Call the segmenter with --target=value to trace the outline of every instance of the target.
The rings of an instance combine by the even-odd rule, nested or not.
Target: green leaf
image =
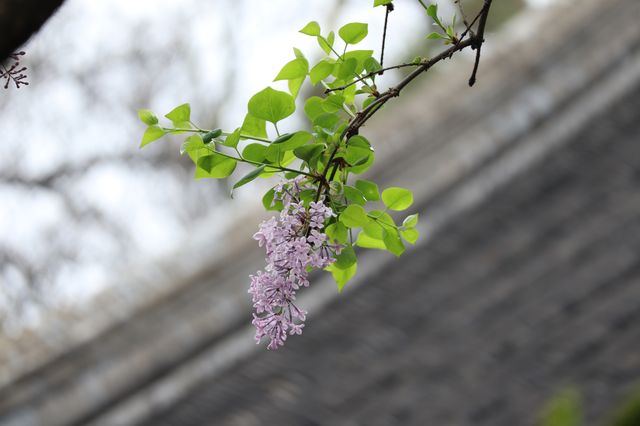
[[[339,219],[344,225],[350,228],[362,227],[366,226],[369,220],[365,211],[363,207],[356,204],[352,204],[347,206],[344,211],[340,214]]]
[[[371,104],[376,98],[373,96],[368,96],[363,102],[362,109],[366,108],[369,104]]]
[[[353,85],[346,88],[346,89],[341,92],[345,99],[345,104],[350,105],[354,105],[355,98],[357,90],[356,85]]]
[[[316,190],[312,189],[308,189],[301,191],[299,194],[299,198],[304,204],[304,205],[308,207],[311,202],[315,200],[316,192]]]
[[[267,166],[265,165],[261,165],[263,166],[260,166],[248,173],[235,183],[232,189],[232,191],[254,180],[262,174]]]
[[[317,38],[318,43],[323,51],[328,55],[330,55],[331,54],[333,45],[335,40],[335,34],[332,30],[326,38],[319,36]]]
[[[180,150],[181,156],[185,153],[190,153],[195,152],[201,149],[206,148],[202,138],[199,134],[195,134],[185,139],[185,141],[182,145]]]
[[[323,99],[317,96],[313,96],[308,98],[304,105],[304,109],[305,113],[309,119],[312,123],[315,119],[315,118],[324,113],[324,111],[322,107]]]
[[[356,44],[363,40],[367,36],[368,32],[368,24],[362,23],[352,22],[354,23],[349,23],[340,28],[338,32],[339,36],[348,44]]]
[[[378,71],[382,69],[381,65],[380,64],[376,58],[370,57],[364,61],[363,66],[367,73],[373,73]]]
[[[295,47],[293,47],[293,51],[296,58],[305,59],[307,59],[306,58],[302,51],[299,49]]]
[[[294,133],[284,133],[277,137],[272,143],[275,144],[279,144],[285,142],[291,138],[292,136],[293,138]]]
[[[265,161],[265,157],[267,148],[266,146],[259,143],[254,143],[247,145],[244,149],[242,153],[242,157],[247,160],[259,163],[263,163]]]
[[[346,269],[340,269],[333,265],[326,268],[327,271],[331,272],[333,277],[336,282],[339,291],[343,291],[342,290],[349,280],[351,280],[357,271],[357,263],[354,263],[350,268]]]
[[[401,236],[409,243],[414,245],[417,241],[419,237],[419,231],[418,231],[414,228],[409,228],[400,231]]]
[[[301,77],[296,79],[292,79],[288,81],[288,87],[289,91],[293,97],[295,99],[298,95],[301,87],[306,77]]]
[[[240,140],[241,129],[237,128],[235,131],[228,135],[222,143],[225,146],[233,148],[236,148]]]
[[[320,144],[314,144],[310,145],[306,145],[295,148],[293,151],[296,157],[305,161],[310,164],[313,157],[314,157],[324,150],[324,146]]]
[[[302,58],[297,58],[284,65],[274,80],[274,81],[285,80],[290,80],[294,79],[303,78],[307,75],[309,65],[307,60]]]
[[[357,180],[355,183],[355,187],[360,190],[368,201],[376,201],[380,199],[379,188],[378,190],[378,185],[373,182],[366,180]]]
[[[370,237],[375,239],[382,240],[384,235],[384,227],[382,223],[376,220],[370,219],[368,223],[363,228],[363,233]]]
[[[197,163],[197,168],[207,173],[204,175],[200,175],[196,174],[196,178],[206,177],[215,178],[225,178],[232,174],[236,167],[237,161],[218,154],[214,153],[198,158]]]
[[[280,164],[287,150],[283,150],[279,145],[272,144],[268,146],[264,155],[265,157],[265,162]]]
[[[158,119],[154,113],[151,110],[147,109],[142,109],[138,110],[138,116],[141,121],[149,126],[150,126],[154,125],[158,123]]]
[[[349,139],[345,154],[345,158],[350,165],[349,172],[356,174],[362,173],[368,169],[372,165],[375,158],[373,154],[373,150],[368,140],[361,136],[357,135],[350,138]]]
[[[288,135],[290,136],[285,139],[280,141],[276,139],[271,146],[278,146],[281,150],[285,151],[289,150],[293,150],[306,144],[314,136],[310,133],[305,131],[299,131]]]
[[[336,261],[334,264],[337,269],[345,270],[350,268],[352,266],[357,262],[357,258],[354,250],[351,245],[347,245],[347,246],[343,248],[340,254],[336,257]]]
[[[374,0],[374,7],[380,6],[383,5],[391,4],[393,0]]]
[[[266,130],[266,124],[265,120],[256,117],[248,113],[245,117],[241,129],[242,135],[264,138],[268,137]]]
[[[392,210],[401,211],[406,209],[413,204],[413,194],[408,190],[403,188],[395,187],[385,189],[382,193],[382,201],[386,207]]]
[[[384,229],[383,234],[383,240],[387,250],[393,254],[398,257],[406,250],[397,230]]]
[[[316,117],[313,121],[313,125],[321,128],[327,131],[327,133],[332,133],[336,126],[340,120],[340,118],[337,114],[333,113],[322,113]]]
[[[346,161],[352,166],[357,166],[363,164],[368,160],[370,155],[372,154],[370,150],[365,148],[354,146],[347,146],[345,156]]]
[[[443,26],[438,16],[438,5],[436,4],[430,4],[432,5],[428,6],[426,11],[428,16],[430,16],[438,26],[442,28]]]
[[[323,110],[327,112],[332,113],[342,110],[345,99],[343,95],[337,94],[332,94],[323,100],[322,105]]]
[[[350,137],[347,143],[350,146],[358,147],[367,149],[370,151],[372,150],[371,146],[368,140],[362,136],[358,135],[357,135]]]
[[[315,21],[310,21],[305,27],[298,31],[301,33],[312,36],[320,36],[321,32],[321,29],[319,24]]]
[[[433,32],[426,36],[427,39],[445,39],[447,38],[443,35],[437,32]]]
[[[356,174],[360,174],[366,172],[373,163],[375,159],[373,152],[368,158],[361,158],[361,160],[355,163],[348,169],[350,173]]]
[[[568,389],[557,395],[546,407],[542,419],[542,426],[581,426],[583,423],[581,402],[579,394],[574,389]]]
[[[150,125],[145,131],[141,142],[140,147],[141,148],[156,140],[157,140],[164,136],[167,133],[157,125]]]
[[[171,120],[175,127],[181,127],[183,123],[190,121],[190,106],[187,102],[175,108],[164,116],[168,119]]]
[[[369,212],[370,221],[363,229],[366,234],[374,238],[383,239],[384,234],[384,230],[395,231],[396,226],[392,217],[386,212],[377,210],[372,210],[374,211]]]
[[[358,65],[357,59],[353,58],[348,58],[350,59],[345,59],[342,63],[338,64],[335,69],[334,72],[337,78],[341,80],[346,80],[352,78],[356,73],[356,69]]]
[[[357,135],[352,137],[348,140],[345,152],[345,160],[353,167],[350,171],[357,174],[362,171],[356,170],[357,166],[364,165],[368,162],[372,162],[373,152],[369,142],[362,136]]]
[[[404,220],[402,226],[406,228],[414,228],[417,224],[419,215],[417,214],[418,213],[407,216]]]
[[[343,55],[343,59],[346,61],[350,59],[354,59],[358,62],[355,68],[355,73],[360,73],[364,70],[367,60],[371,59],[373,54],[373,50],[355,50],[347,52]]]
[[[356,241],[356,245],[363,248],[386,250],[388,250],[383,240],[374,238],[363,232],[360,232],[358,236]]]
[[[249,100],[248,106],[249,114],[260,119],[275,123],[291,115],[295,110],[294,98],[286,92],[278,91],[268,86],[267,88],[256,94]]]
[[[277,140],[268,146],[265,156],[266,160],[279,165],[285,166],[295,159],[295,155],[290,151],[296,148],[304,145],[309,141],[312,136],[309,132],[298,132],[297,133],[289,134],[288,137],[280,142]]]
[[[327,236],[334,242],[341,244],[346,244],[349,239],[348,230],[345,225],[340,222],[336,222],[331,224],[327,226],[325,231]]]
[[[429,16],[435,20],[439,19],[438,18],[437,14],[438,10],[438,8],[437,4],[432,4],[428,6],[426,11],[428,16]]]
[[[311,83],[315,85],[322,80],[323,80],[332,74],[335,66],[335,62],[333,62],[328,59],[324,59],[319,62],[311,69],[309,74]]]
[[[450,39],[452,39],[456,38],[456,34],[454,29],[452,25],[448,25],[450,26],[447,26],[446,32]]]
[[[357,204],[363,206],[365,205],[367,201],[362,192],[356,188],[348,185],[344,185],[343,190],[344,188],[344,194],[346,199],[352,203]]]
[[[263,207],[268,211],[280,211],[283,209],[283,205],[282,201],[274,201],[275,192],[274,188],[272,188],[266,192],[262,199]]]
[[[280,165],[285,165],[294,160],[295,156],[290,151],[298,147],[305,145],[312,137],[310,133],[303,131],[285,134],[273,141],[271,145],[268,146],[265,156],[268,161],[272,162],[276,162]]]

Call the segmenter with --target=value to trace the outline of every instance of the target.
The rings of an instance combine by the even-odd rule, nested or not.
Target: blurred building
[[[378,425],[534,425],[541,406],[559,390],[571,384],[584,393],[589,424],[602,417],[640,379],[640,58],[640,2],[633,0],[585,1],[563,2],[550,10],[524,13],[489,40],[478,83],[473,89],[464,87],[469,68],[464,61],[444,68],[425,88],[411,91],[365,129],[373,141],[385,141],[378,151],[377,177],[383,186],[403,185],[413,188],[422,221],[422,241],[399,259],[371,251],[361,253],[358,279],[340,296],[326,277],[318,275],[300,303],[311,311],[305,332],[275,353],[253,344],[246,274],[261,267],[262,255],[248,238],[197,271],[161,264],[151,275],[167,275],[177,283],[171,293],[156,295],[146,306],[114,321],[104,332],[19,374],[8,377],[0,391],[0,424],[5,425]],[[116,300],[103,300],[105,310]]]

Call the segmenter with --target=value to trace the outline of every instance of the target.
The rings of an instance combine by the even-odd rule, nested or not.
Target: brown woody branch
[[[397,97],[405,87],[420,75],[428,71],[435,65],[443,60],[451,58],[455,53],[470,47],[477,50],[476,57],[473,71],[468,84],[471,86],[475,83],[479,64],[481,46],[484,42],[484,35],[486,24],[492,1],[493,0],[485,0],[483,7],[476,18],[471,25],[479,19],[478,29],[476,33],[472,34],[469,26],[465,32],[465,36],[469,32],[469,37],[453,45],[436,56],[420,63],[416,69],[395,86],[390,88],[379,96],[351,120],[347,128],[342,132],[340,140],[346,140],[359,133],[359,129],[387,102],[391,99]],[[339,148],[337,143],[330,156],[322,176],[324,181],[329,175],[330,169],[332,169],[329,181],[334,177],[337,171],[338,165],[334,163],[335,156]],[[316,202],[321,198],[322,194],[323,186],[321,185],[318,190],[316,197]],[[406,63],[401,66],[408,66]]]
[[[491,5],[492,0],[484,0],[484,4],[478,16],[479,16],[478,33],[474,38],[476,38],[476,45],[472,47],[476,49],[476,56],[473,71],[471,76],[469,80],[469,86],[473,86],[476,81],[476,77],[479,65],[482,45],[484,41],[484,34],[489,12]]]

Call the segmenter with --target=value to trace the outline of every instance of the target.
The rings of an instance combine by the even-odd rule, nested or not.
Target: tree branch
[[[342,133],[340,139],[348,141],[349,138],[359,133],[359,129],[389,100],[398,96],[403,89],[416,78],[423,73],[428,71],[439,62],[452,57],[454,53],[461,51],[468,47],[477,49],[476,61],[470,81],[470,85],[474,84],[477,71],[480,54],[480,47],[484,41],[484,31],[492,0],[485,0],[484,6],[479,14],[479,25],[477,33],[469,36],[466,40],[462,40],[434,57],[421,63],[418,68],[406,77],[395,86],[390,88],[361,111],[352,119],[347,127]],[[339,144],[336,144],[330,156],[322,176],[325,182],[332,167],[330,182],[337,172],[338,165],[333,162],[339,148]],[[320,200],[324,188],[321,184],[316,195],[316,203]]]
[[[476,39],[476,45],[472,47],[476,49],[476,56],[473,71],[471,76],[469,80],[469,86],[473,86],[476,81],[476,77],[479,66],[482,45],[484,41],[484,35],[486,24],[488,17],[488,13],[491,6],[491,0],[484,0],[484,4],[482,9],[479,14],[479,19],[478,30],[477,35],[472,38]]]

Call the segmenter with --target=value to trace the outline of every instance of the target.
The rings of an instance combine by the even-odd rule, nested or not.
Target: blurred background
[[[242,121],[250,95],[266,87],[298,46],[312,62],[321,58],[316,41],[296,32],[312,19],[320,22],[324,32],[352,21],[369,22],[369,36],[361,45],[377,51],[385,12],[363,0],[319,0],[111,1],[69,0],[24,47],[29,86],[0,90],[0,425],[8,425],[246,425],[277,424],[384,425],[403,424],[553,425],[602,424],[632,390],[640,371],[640,269],[640,195],[640,3],[636,0],[585,1],[541,0],[494,1],[478,84],[470,89],[466,84],[473,62],[473,52],[464,52],[425,76],[363,130],[377,149],[377,165],[370,175],[384,187],[400,185],[414,190],[422,240],[398,261],[386,253],[362,252],[357,280],[339,295],[328,277],[318,274],[300,302],[310,310],[306,332],[275,353],[253,344],[247,276],[263,266],[263,254],[250,238],[264,214],[258,199],[272,181],[255,182],[229,197],[229,182],[193,179],[193,163],[179,155],[180,139],[157,142],[142,151],[137,148],[144,128],[135,111],[147,107],[162,115],[180,103],[189,102],[199,127],[233,129]],[[390,19],[385,62],[391,64],[434,53],[439,47],[422,39],[431,29],[418,1],[398,0]],[[560,410],[582,414],[544,417],[544,409],[560,391]],[[403,75],[388,71],[379,86],[391,85]],[[442,16],[452,16],[456,4],[439,1]],[[483,2],[464,1],[471,15]],[[303,99],[315,90],[305,82]],[[304,123],[299,115],[289,126]]]

